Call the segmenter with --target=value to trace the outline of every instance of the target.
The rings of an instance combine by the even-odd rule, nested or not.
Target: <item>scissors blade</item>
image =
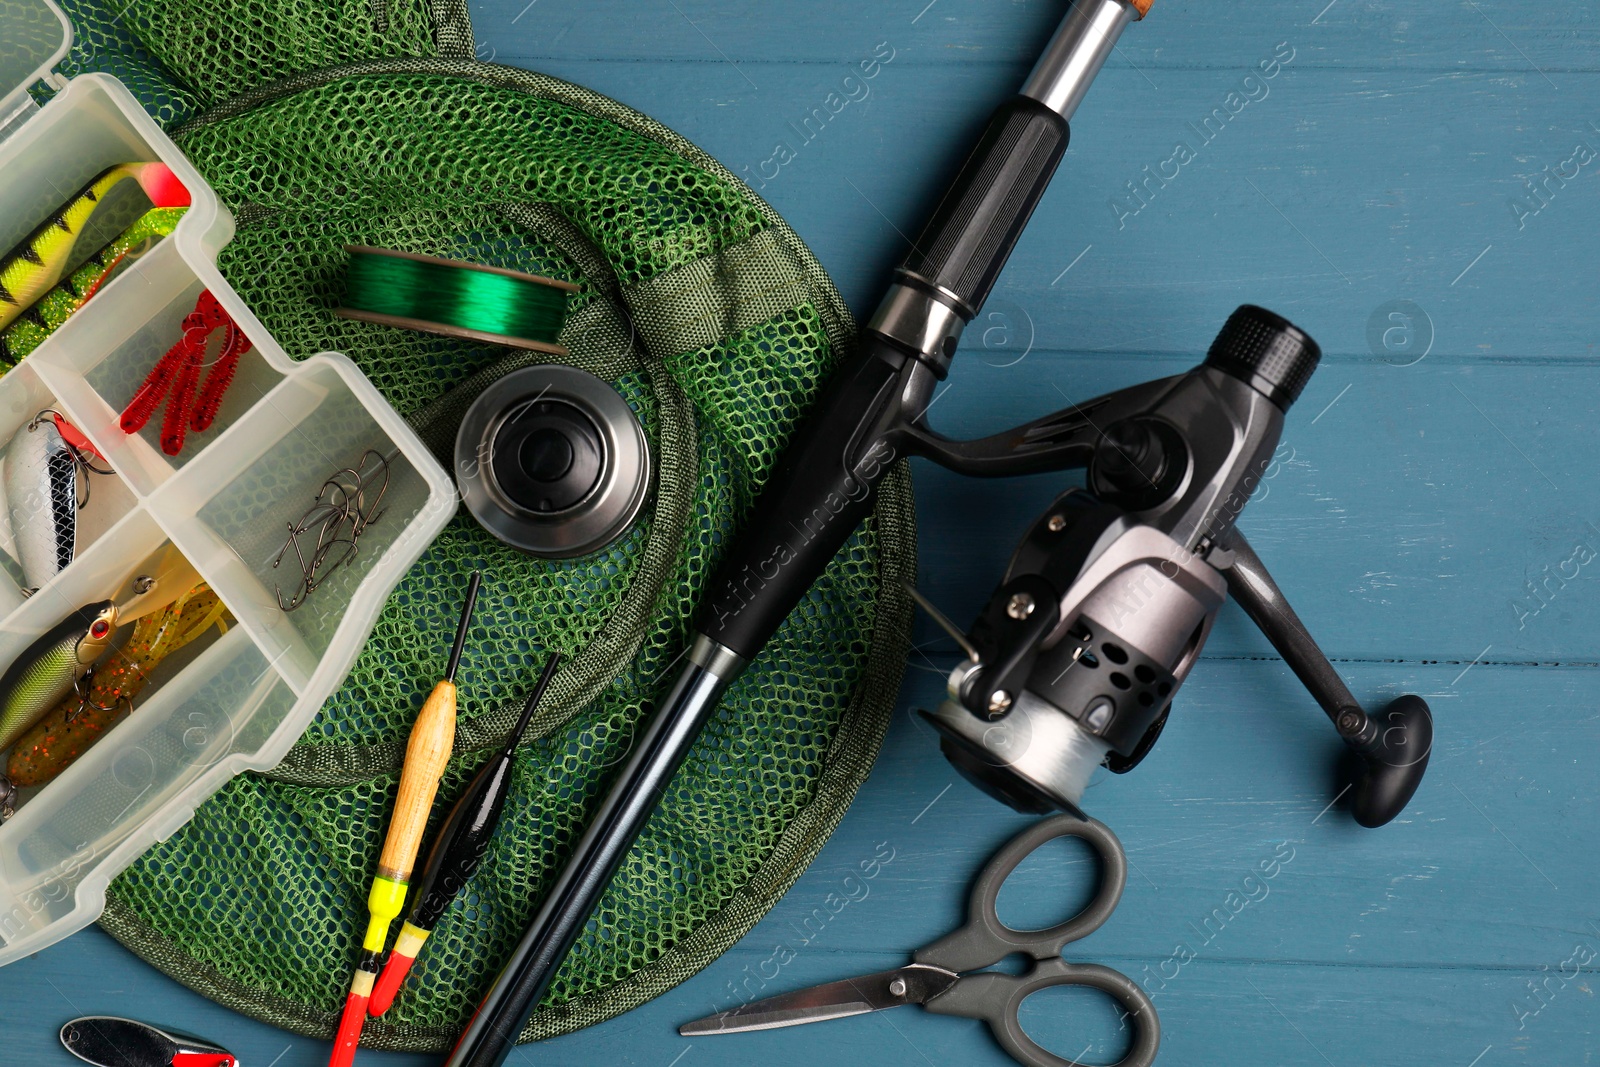
[[[902,968],[821,985],[753,1002],[682,1025],[678,1030],[683,1037],[772,1029],[853,1016],[908,1004],[919,1004],[950,988],[959,979],[955,973],[929,965],[913,964]]]

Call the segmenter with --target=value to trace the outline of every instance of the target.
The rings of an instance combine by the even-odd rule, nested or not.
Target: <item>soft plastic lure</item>
[[[225,632],[230,619],[227,608],[207,584],[200,583],[162,611],[147,616],[136,623],[129,639],[96,671],[86,699],[72,692],[14,744],[5,773],[16,786],[42,786],[55,778],[134,707],[133,703],[148,683],[151,674],[163,660],[216,626]]]
[[[10,746],[67,695],[80,687],[109,647],[117,620],[117,609],[109,599],[80,609],[35,640],[0,677],[0,751]]]
[[[0,262],[0,328],[7,327],[63,279],[153,207],[184,207],[190,204],[190,195],[165,163],[125,163],[106,170],[58,212],[46,220]]]
[[[119,418],[124,433],[133,434],[142,430],[164,399],[167,403],[160,436],[162,450],[170,456],[180,453],[188,430],[199,432],[209,429],[216,416],[225,393],[233,379],[241,356],[252,348],[253,344],[209,290],[201,291],[194,310],[182,320],[182,336],[155,365]],[[213,331],[221,331],[221,345],[214,357],[208,352],[208,340]],[[208,364],[211,368],[200,385],[201,373]]]
[[[188,208],[172,207],[149,210],[113,241],[89,257],[87,261],[48,292],[0,332],[0,367],[10,369],[31,353],[85,303],[114,275],[134,263],[158,241],[172,232]]]

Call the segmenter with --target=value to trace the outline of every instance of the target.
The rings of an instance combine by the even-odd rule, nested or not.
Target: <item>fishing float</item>
[[[369,998],[368,1011],[371,1016],[381,1016],[392,1004],[411,967],[444,912],[477,870],[497,827],[510,790],[516,750],[562,659],[559,652],[550,655],[535,687],[501,751],[481,767],[452,808],[425,861],[412,908]]]
[[[329,1067],[349,1067],[356,1051],[391,924],[399,916],[434,798],[451,754],[455,735],[457,695],[455,680],[481,581],[481,572],[472,573],[445,676],[435,686],[420,711],[409,736],[396,803],[368,897],[369,921],[335,1040]]]

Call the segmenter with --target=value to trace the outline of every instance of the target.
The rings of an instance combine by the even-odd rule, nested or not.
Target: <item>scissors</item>
[[[910,966],[822,985],[750,1003],[685,1024],[678,1031],[686,1037],[769,1029],[852,1016],[913,1003],[933,1012],[983,1020],[1006,1052],[1022,1067],[1086,1067],[1079,1062],[1055,1056],[1028,1037],[1019,1022],[1019,1006],[1031,994],[1053,986],[1086,986],[1106,992],[1122,1007],[1133,1035],[1129,1050],[1113,1067],[1146,1067],[1154,1061],[1161,1031],[1153,1002],[1132,979],[1106,966],[1068,963],[1061,958],[1062,947],[1099,929],[1115,910],[1126,882],[1127,861],[1119,841],[1105,824],[1068,813],[1041,820],[1008,842],[989,860],[972,887],[965,926],[915,952]],[[1101,883],[1095,897],[1080,913],[1060,925],[1036,931],[1016,930],[999,921],[997,903],[1001,886],[1023,860],[1048,841],[1070,836],[1080,838],[1093,848],[1100,860]],[[975,973],[1018,952],[1035,960],[1029,972],[1018,976],[995,972]]]

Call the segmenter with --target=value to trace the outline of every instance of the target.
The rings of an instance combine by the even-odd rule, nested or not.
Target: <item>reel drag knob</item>
[[[1204,363],[1248,384],[1270,399],[1285,413],[1299,397],[1320,362],[1321,349],[1310,336],[1279,315],[1255,305],[1242,305],[1230,316],[1209,350]]]

